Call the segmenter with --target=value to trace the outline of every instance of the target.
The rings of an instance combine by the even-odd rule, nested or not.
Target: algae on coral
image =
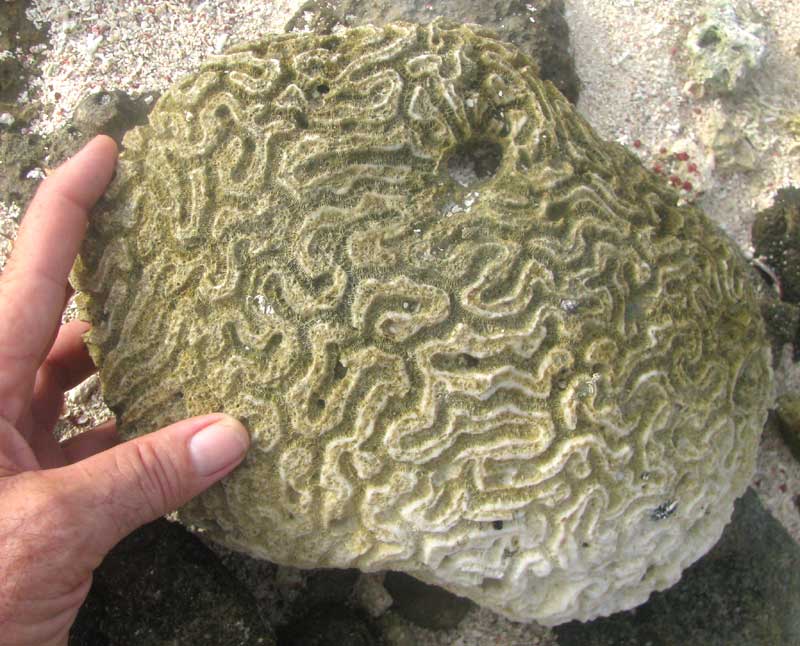
[[[479,27],[434,22],[425,26],[403,23],[349,29],[325,35],[289,33],[234,47],[167,91],[150,115],[150,125],[127,133],[116,179],[94,216],[75,271],[83,314],[94,323],[86,342],[99,366],[105,396],[126,435],[145,433],[190,414],[222,410],[244,419],[254,444],[241,468],[180,511],[181,517],[229,546],[287,565],[403,570],[520,620],[554,623],[606,614],[642,603],[653,590],[668,587],[717,540],[752,472],[770,386],[769,352],[745,264],[735,246],[695,208],[678,208],[676,196],[622,147],[602,141],[553,86],[536,78],[532,60]],[[453,155],[498,145],[502,155],[462,185],[449,172]]]

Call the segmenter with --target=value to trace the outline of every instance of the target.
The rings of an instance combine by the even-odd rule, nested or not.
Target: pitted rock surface
[[[144,433],[188,415],[222,409],[244,420],[254,439],[248,458],[229,478],[181,510],[181,517],[227,545],[289,566],[403,570],[514,618],[551,624],[603,615],[639,604],[654,590],[668,587],[717,540],[750,477],[770,392],[769,352],[744,262],[735,246],[696,209],[676,207],[677,198],[620,146],[603,142],[550,84],[535,78],[530,59],[477,27],[435,22],[427,26],[399,23],[328,34],[285,34],[234,47],[167,91],[142,127],[128,132],[116,179],[94,216],[75,273],[84,315],[94,323],[87,341],[99,367],[105,395],[127,436]]]

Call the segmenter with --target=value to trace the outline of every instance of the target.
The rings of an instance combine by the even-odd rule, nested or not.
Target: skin
[[[0,281],[0,533],[0,646],[43,646],[67,644],[69,630],[91,586],[92,573],[113,546],[132,531],[183,504],[231,471],[242,460],[249,444],[248,432],[234,419],[217,413],[188,419],[129,442],[119,443],[113,421],[60,443],[52,431],[62,409],[64,392],[80,383],[95,370],[82,339],[89,325],[76,321],[60,326],[62,311],[71,291],[67,277],[86,229],[88,212],[110,182],[118,153],[112,139],[100,135],[41,184],[24,217],[12,254]]]

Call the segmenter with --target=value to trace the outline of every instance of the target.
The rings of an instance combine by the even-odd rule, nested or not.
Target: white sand
[[[684,44],[689,27],[700,21],[705,3],[692,0],[567,0],[568,16],[578,73],[584,85],[578,107],[602,136],[630,145],[640,139],[639,154],[649,167],[662,146],[674,151],[689,150],[699,167],[708,171],[696,182],[706,189],[697,202],[746,250],[750,243],[750,228],[755,212],[770,205],[776,189],[790,184],[791,177],[800,182],[799,140],[790,138],[782,123],[785,118],[800,111],[800,57],[793,51],[800,40],[800,4],[783,0],[753,0],[752,5],[765,18],[767,49],[762,68],[753,75],[751,87],[729,99],[695,99],[683,89],[686,83]],[[751,173],[726,173],[715,168],[713,153],[700,143],[702,130],[715,115],[724,114],[745,131],[756,150],[758,169]]]
[[[751,90],[732,100],[695,99],[684,92],[682,43],[689,27],[699,19],[701,3],[693,0],[566,0],[578,73],[584,83],[579,109],[603,136],[630,145],[639,140],[637,151],[648,166],[656,161],[663,146],[671,152],[690,151],[699,169],[686,196],[697,201],[747,252],[750,247],[749,229],[755,212],[769,205],[776,189],[800,181],[800,146],[783,127],[786,118],[800,109],[800,56],[794,51],[800,41],[800,3],[784,0],[754,0],[752,4],[763,15],[767,30],[767,54],[761,70],[754,75]],[[35,130],[47,133],[62,125],[85,92],[117,88],[131,93],[164,88],[184,73],[195,68],[204,57],[237,40],[254,38],[269,30],[279,30],[301,0],[210,0],[203,2],[100,0],[35,0],[29,16],[34,20],[51,22],[51,46],[44,54],[43,76],[34,82],[33,93],[54,109],[33,125]],[[774,433],[765,436],[753,485],[774,515],[800,540],[800,514],[793,500],[800,495],[800,468]],[[431,645],[460,644],[555,645],[552,632],[511,623],[483,610],[472,612],[457,630],[440,634],[414,629],[415,643]],[[715,166],[713,154],[702,145],[700,133],[710,120],[725,115],[752,141],[758,164],[754,173],[724,172]],[[799,385],[799,369],[788,365],[778,376],[779,391]],[[0,234],[12,236],[14,228],[9,222],[17,205],[0,205]],[[71,411],[80,414],[81,396],[72,400]],[[8,245],[0,235],[0,256]]]

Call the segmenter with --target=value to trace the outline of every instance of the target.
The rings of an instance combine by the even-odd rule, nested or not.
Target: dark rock
[[[303,596],[304,602],[311,606],[330,604],[344,604],[349,601],[360,572],[354,569],[343,570],[333,569],[318,569],[308,573],[305,592]]]
[[[759,291],[760,306],[772,345],[773,355],[773,364],[777,365],[783,345],[790,343],[794,345],[794,359],[800,359],[800,188],[786,188],[778,190],[772,206],[757,213],[752,229],[754,252],[753,266],[757,269],[763,281]]]
[[[120,90],[102,91],[90,94],[81,99],[74,111],[72,118],[72,125],[80,132],[88,137],[104,134],[112,137],[120,144],[125,133],[132,128],[139,125],[144,125],[147,121],[147,117],[155,101],[155,95],[149,94],[133,97]]]
[[[783,528],[764,508],[753,490],[749,490],[737,503],[731,524],[726,528],[720,541],[707,555],[684,572],[682,579],[669,590],[653,594],[648,602],[636,609],[586,623],[572,622],[554,628],[560,646],[744,646],[795,646],[800,643],[800,548]]]
[[[33,133],[24,134],[15,128],[8,129],[0,128],[0,158],[3,170],[0,174],[0,200],[7,204],[13,202],[21,206],[27,204],[38,186],[43,176],[43,168],[46,151],[46,141],[41,137]]]
[[[778,428],[784,441],[790,449],[796,460],[800,461],[800,395],[793,393],[780,396],[777,401],[777,408]]]
[[[281,646],[381,646],[383,642],[377,629],[366,616],[358,613],[345,606],[334,604],[318,606],[295,622],[279,631],[278,641]]]
[[[777,193],[772,206],[757,214],[752,229],[752,236],[756,258],[770,267],[778,277],[783,301],[800,305],[800,189],[791,187],[780,189]]]
[[[460,597],[437,586],[430,585],[403,573],[390,572],[385,576],[384,585],[394,601],[392,609],[409,621],[419,626],[435,630],[439,629],[444,630],[456,627],[467,613],[475,605],[470,600]]]
[[[77,105],[69,123],[51,137],[47,162],[50,167],[55,167],[74,154],[96,135],[103,134],[110,136],[121,146],[123,137],[127,131],[137,126],[146,124],[148,116],[157,99],[157,93],[146,93],[132,97],[120,90],[98,92],[86,95]]]
[[[91,591],[75,622],[69,640],[70,646],[126,646],[130,644],[145,644],[152,646],[274,646],[275,642],[270,628],[262,622],[254,600],[222,565],[217,557],[197,538],[180,526],[162,519],[141,528],[120,543],[106,558],[95,574]]]
[[[573,103],[577,103],[580,87],[571,52],[568,25],[564,16],[564,0],[497,0],[491,3],[484,0],[438,0],[428,3],[417,0],[346,0],[334,3],[329,0],[312,0],[303,5],[287,24],[286,31],[311,29],[321,33],[328,33],[338,25],[352,26],[363,24],[383,25],[391,21],[401,20],[425,24],[440,16],[459,23],[476,23],[491,29],[532,57],[538,64],[541,78],[551,81]]]

